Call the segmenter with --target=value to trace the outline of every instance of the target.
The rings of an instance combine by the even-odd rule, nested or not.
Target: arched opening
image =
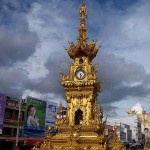
[[[75,113],[75,125],[79,125],[82,124],[83,118],[83,113],[79,108]]]
[[[79,60],[79,64],[82,64],[83,63],[83,59],[81,57]]]

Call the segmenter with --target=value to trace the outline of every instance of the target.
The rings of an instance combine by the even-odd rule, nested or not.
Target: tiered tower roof
[[[83,0],[81,7],[80,5],[79,11],[80,25],[78,29],[79,35],[77,37],[77,44],[73,44],[75,43],[68,41],[70,42],[68,42],[70,46],[69,48],[65,48],[65,49],[68,53],[70,57],[74,60],[75,60],[75,58],[83,56],[88,57],[91,62],[96,56],[98,51],[101,46],[101,45],[98,47],[96,47],[96,42],[98,41],[97,39],[92,41],[89,43],[87,42],[88,38],[87,31],[88,30],[86,24],[87,13],[87,9],[84,1]]]

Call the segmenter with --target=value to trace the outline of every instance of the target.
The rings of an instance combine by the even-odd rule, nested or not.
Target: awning
[[[24,143],[24,145],[41,145],[44,139],[45,138],[25,138]]]
[[[1,137],[0,140],[1,141],[13,142],[14,144],[16,142],[16,138],[5,137]],[[18,142],[24,142],[24,138],[20,138],[19,137]]]

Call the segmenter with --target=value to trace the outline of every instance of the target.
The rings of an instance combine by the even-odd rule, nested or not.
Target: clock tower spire
[[[88,40],[87,33],[86,21],[87,15],[87,9],[85,4],[84,1],[83,1],[81,6],[79,10],[80,24],[79,29],[78,27],[79,34],[78,38],[77,36],[78,45],[80,45],[81,49],[84,49],[86,47],[87,43],[87,38]]]
[[[82,4],[79,9],[79,14],[80,24],[78,30],[79,33],[77,37],[77,44],[73,44],[75,43],[69,41],[69,43],[68,41],[70,47],[69,48],[65,48],[65,49],[68,53],[71,59],[72,58],[74,60],[78,57],[79,57],[83,56],[88,58],[89,61],[91,61],[95,58],[98,51],[101,46],[101,45],[97,47],[96,46],[96,42],[98,41],[97,39],[92,41],[89,43],[86,41],[88,40],[87,31],[88,30],[86,25],[87,13],[87,9],[84,1],[83,0]]]

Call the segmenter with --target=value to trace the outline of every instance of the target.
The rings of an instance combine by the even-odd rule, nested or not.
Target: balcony
[[[8,119],[4,119],[3,125],[4,124],[6,126],[11,126],[9,125],[17,126],[18,124],[18,120]],[[23,126],[23,122],[20,122],[20,126]]]
[[[17,102],[15,101],[7,101],[6,104],[6,108],[12,109],[15,110],[19,110],[19,104],[17,100]],[[26,107],[25,104],[21,104],[21,111],[25,111]]]

